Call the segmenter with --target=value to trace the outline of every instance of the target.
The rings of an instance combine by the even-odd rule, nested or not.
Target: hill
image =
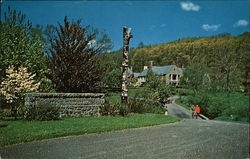
[[[144,65],[149,65],[149,61],[153,61],[153,65],[158,66],[175,64],[179,67],[186,67],[193,63],[200,63],[206,65],[207,67],[214,68],[218,71],[222,71],[230,66],[235,67],[243,74],[245,80],[250,79],[249,75],[250,69],[249,65],[250,61],[250,47],[249,43],[250,39],[250,32],[246,32],[242,34],[237,36],[232,36],[228,34],[222,34],[215,36],[208,37],[188,38],[183,39],[175,41],[169,43],[165,43],[157,45],[147,46],[140,48],[131,49],[129,57],[130,61],[130,66],[132,66],[134,72],[138,72],[142,71]],[[108,71],[117,68],[121,67],[122,57],[122,50],[121,50],[101,55],[102,66],[108,69]]]

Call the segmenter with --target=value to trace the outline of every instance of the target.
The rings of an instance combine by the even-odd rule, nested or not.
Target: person
[[[193,120],[195,116],[195,106],[193,105],[191,105],[192,118]]]
[[[196,105],[195,110],[195,118],[197,119],[199,115],[201,110],[199,105]]]

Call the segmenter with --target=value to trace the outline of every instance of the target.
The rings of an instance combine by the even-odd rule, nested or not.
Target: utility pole
[[[122,103],[128,103],[128,93],[127,84],[128,78],[127,80],[128,76],[128,63],[129,59],[128,61],[129,47],[129,43],[130,39],[134,36],[131,35],[131,28],[123,27],[123,54],[122,71],[122,86],[121,99]]]

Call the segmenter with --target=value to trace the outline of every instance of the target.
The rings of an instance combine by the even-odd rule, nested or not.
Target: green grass
[[[199,104],[201,105],[202,113],[211,119],[224,120],[241,121],[245,122],[249,122],[249,97],[246,93],[238,92],[227,93],[223,92],[219,92],[213,93],[208,92],[202,95],[201,94],[195,95],[189,95],[176,100],[176,103],[188,109],[190,109],[191,104],[195,104],[193,105]]]
[[[121,103],[121,93],[119,92],[112,92],[108,93],[108,97],[107,95],[108,101],[110,101],[112,103]],[[140,88],[129,88],[128,91],[128,96],[130,97],[134,97],[137,95],[135,94],[140,94],[143,90],[144,88],[142,87],[138,87]]]
[[[61,120],[53,121],[25,121],[21,120],[13,121],[0,121],[0,145],[3,146],[19,143],[32,141],[52,138],[65,136],[78,135],[92,133],[98,133],[110,131],[149,126],[172,123],[175,122],[180,121],[180,119],[162,115],[156,114],[132,114],[125,117],[117,116],[88,117],[70,118],[65,118]]]

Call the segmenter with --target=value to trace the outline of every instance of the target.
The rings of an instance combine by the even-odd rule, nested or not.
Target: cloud
[[[203,24],[202,27],[205,31],[217,31],[221,25],[220,24],[216,25]]]
[[[238,20],[234,25],[234,27],[245,26],[246,26],[250,23],[246,20],[240,19],[242,20]]]
[[[160,27],[166,27],[166,24],[161,24]]]
[[[180,4],[182,9],[186,11],[199,11],[200,10],[200,6],[192,3],[193,2],[181,2]]]
[[[154,30],[156,27],[156,25],[151,25],[149,28],[150,30]]]

